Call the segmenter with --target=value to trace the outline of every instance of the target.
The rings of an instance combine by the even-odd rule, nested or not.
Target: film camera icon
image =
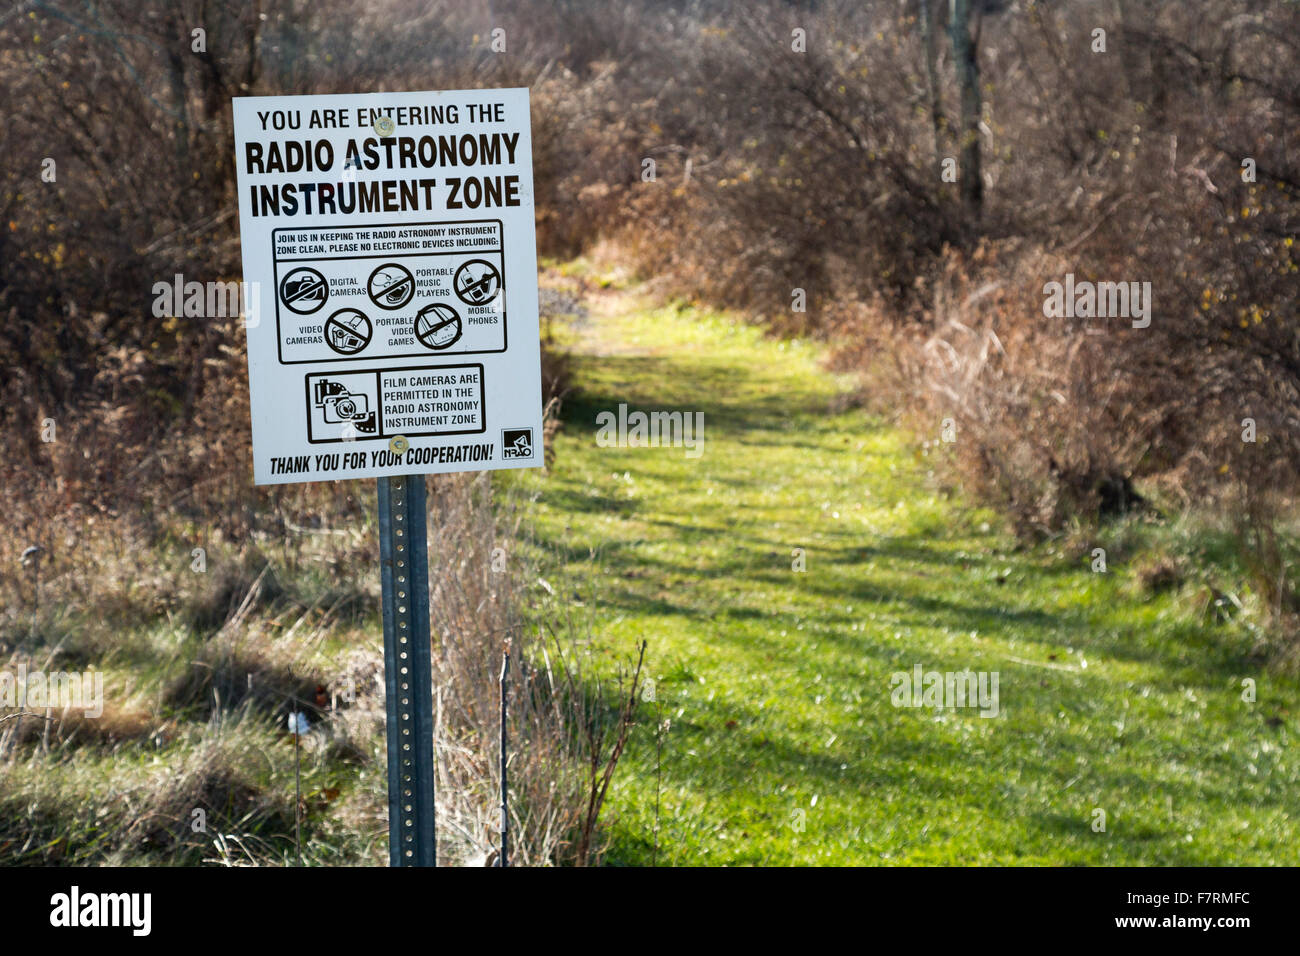
[[[313,403],[321,409],[323,420],[326,424],[336,424],[352,428],[359,434],[373,435],[377,433],[377,412],[369,407],[370,401],[368,395],[351,392],[343,383],[321,379],[313,384]]]

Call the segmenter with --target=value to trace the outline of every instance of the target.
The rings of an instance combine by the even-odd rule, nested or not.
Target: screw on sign
[[[463,330],[460,315],[452,306],[442,303],[433,303],[421,309],[416,318],[415,331],[417,339],[427,347],[436,350],[447,349],[461,337]]]

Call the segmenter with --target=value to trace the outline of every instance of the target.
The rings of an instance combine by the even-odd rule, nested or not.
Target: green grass
[[[654,689],[611,790],[608,863],[651,863],[658,791],[659,864],[1295,864],[1300,861],[1300,763],[1292,748],[1300,695],[1295,680],[1270,673],[1254,655],[1245,629],[1204,623],[1187,589],[1155,596],[1144,593],[1122,561],[1103,574],[1047,548],[1021,550],[994,516],[937,489],[926,460],[897,429],[833,401],[848,385],[827,372],[812,344],[771,340],[744,324],[689,308],[653,308],[623,291],[604,289],[584,324],[572,331],[580,389],[568,399],[553,472],[508,477],[538,494],[532,529],[558,595],[579,597],[602,648],[626,655],[645,638]],[[935,671],[990,671],[999,673],[1001,716],[986,720],[974,710],[903,709],[892,706],[890,676],[918,664]],[[601,448],[595,443],[596,414],[624,403],[634,409],[704,412],[705,453],[690,459],[681,448]],[[659,715],[670,723],[657,769],[655,731]],[[1257,680],[1257,702],[1242,701],[1244,677]],[[791,570],[795,548],[806,549],[806,573]],[[1106,832],[1093,832],[1096,808],[1106,812]]]
[[[655,308],[618,280],[576,263],[563,269],[590,285],[590,313],[559,333],[574,344],[579,390],[568,399],[553,472],[499,472],[505,503],[522,504],[533,551],[520,565],[545,577],[536,614],[575,613],[576,632],[595,635],[595,668],[629,658],[644,638],[654,690],[615,776],[605,821],[609,864],[1300,863],[1295,737],[1300,687],[1258,654],[1258,616],[1230,533],[1181,522],[1132,521],[1104,529],[1110,572],[1092,574],[1087,536],[1025,550],[994,515],[939,489],[929,455],[894,427],[844,407],[848,381],[828,374],[817,346],[767,339],[749,325],[687,307]],[[369,677],[380,646],[372,485],[350,498],[276,495],[267,502],[293,526],[225,542],[171,515],[149,547],[126,547],[107,529],[78,538],[95,567],[46,579],[38,642],[28,641],[28,614],[10,615],[5,641],[38,662],[57,649],[54,669],[104,672],[106,716],[53,732],[47,754],[31,718],[25,745],[0,757],[0,862],[15,864],[294,863],[294,743],[284,727],[292,693],[309,700],[318,681],[338,692],[351,674],[365,703],[322,716],[302,749],[303,859],[307,865],[378,864],[387,859],[382,714]],[[927,671],[997,671],[1001,715],[892,706],[890,676],[919,664]],[[629,408],[705,413],[704,455],[692,459],[682,448],[600,448],[595,441],[597,413]],[[1142,589],[1138,570],[1175,558],[1186,584],[1155,596]],[[1242,598],[1223,625],[1204,612],[1210,588]],[[206,573],[191,570],[194,541],[208,541]],[[1257,701],[1243,702],[1241,680],[1257,681]],[[207,831],[191,830],[194,809],[208,812]],[[805,549],[806,572],[792,571],[794,549]],[[1106,832],[1093,832],[1094,809],[1106,812]],[[228,620],[251,592],[247,618]],[[655,727],[666,721],[659,766]]]
[[[237,544],[210,544],[206,574],[191,571],[191,541],[162,540],[126,555],[111,552],[103,538],[90,540],[105,573],[84,598],[69,600],[66,579],[47,586],[59,596],[40,620],[40,644],[19,639],[19,652],[56,670],[101,672],[105,710],[101,718],[63,723],[56,708],[47,753],[33,718],[27,718],[28,743],[0,755],[0,861],[5,865],[197,865],[216,862],[294,865],[295,747],[285,723],[290,709],[307,709],[316,728],[301,745],[302,859],[306,865],[377,864],[387,859],[381,735],[326,725],[318,708],[291,701],[290,692],[309,702],[318,679],[337,687],[353,653],[379,643],[376,603],[355,600],[347,582],[353,572],[326,573],[327,559],[365,567],[356,577],[378,578],[372,562],[357,562],[355,553],[369,554],[371,539],[359,531],[345,540],[332,535],[270,541],[255,561]],[[275,570],[243,624],[220,628],[268,561]]]

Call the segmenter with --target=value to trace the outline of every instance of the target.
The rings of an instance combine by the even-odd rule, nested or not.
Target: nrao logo
[[[527,459],[533,457],[532,428],[502,429],[502,459]]]

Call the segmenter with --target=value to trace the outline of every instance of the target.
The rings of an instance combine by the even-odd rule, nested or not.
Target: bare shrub
[[[496,860],[499,846],[499,679],[503,649],[509,640],[516,665],[510,669],[507,732],[509,743],[511,862],[525,865],[588,864],[599,859],[600,846],[596,829],[607,785],[635,719],[637,676],[623,683],[622,704],[612,718],[604,705],[605,679],[585,658],[580,624],[570,618],[547,626],[525,625],[521,616],[529,586],[530,564],[521,551],[518,524],[522,514],[514,502],[493,502],[491,484],[485,477],[447,476],[432,480],[430,538],[431,615],[435,650],[437,793],[441,850],[449,861],[488,865]]]

